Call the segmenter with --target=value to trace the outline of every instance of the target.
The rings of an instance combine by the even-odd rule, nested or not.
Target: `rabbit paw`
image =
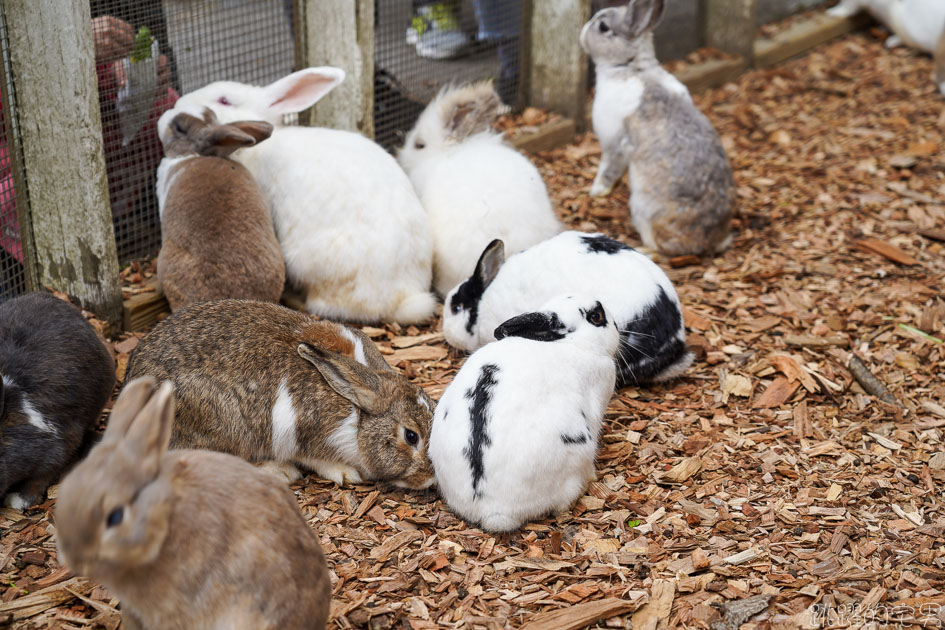
[[[884,45],[887,48],[895,48],[903,45],[904,43],[901,37],[897,35],[891,35],[885,40]]]
[[[329,480],[339,485],[343,485],[351,483],[362,483],[363,480],[358,470],[351,466],[338,462],[334,462],[323,460],[313,460],[302,463],[311,468],[321,477]]]
[[[589,191],[590,196],[595,197],[607,197],[612,191],[615,185],[608,186],[596,178]]]
[[[290,484],[296,481],[302,477],[302,473],[296,466],[289,462],[282,462],[271,460],[261,464],[260,468],[264,469]]]
[[[30,497],[25,497],[17,493],[8,493],[4,499],[4,505],[18,511],[22,511],[34,504]]]
[[[827,9],[826,13],[832,17],[841,18],[847,18],[852,16],[856,11],[842,2],[835,6]]]

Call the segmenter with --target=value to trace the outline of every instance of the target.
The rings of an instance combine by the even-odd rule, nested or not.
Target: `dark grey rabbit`
[[[47,293],[33,293],[5,301],[0,306],[0,373],[2,380],[0,391],[0,495],[8,506],[21,509],[40,502],[46,489],[74,459],[90,429],[94,426],[112,391],[115,380],[114,360],[91,326],[75,307]]]
[[[734,182],[730,165],[719,137],[709,121],[695,106],[686,87],[658,64],[651,35],[665,11],[665,0],[631,0],[626,6],[600,10],[583,28],[579,42],[595,62],[597,81],[592,117],[594,129],[601,143],[602,157],[598,172],[590,191],[591,196],[606,196],[629,167],[631,188],[630,208],[632,221],[646,246],[669,255],[714,253],[727,247],[731,240],[729,230],[734,200]]]

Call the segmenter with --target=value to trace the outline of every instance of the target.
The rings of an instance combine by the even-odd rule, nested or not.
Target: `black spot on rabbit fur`
[[[687,351],[684,341],[679,338],[678,333],[682,326],[682,314],[677,306],[660,286],[657,298],[642,311],[640,316],[629,322],[623,323],[620,332],[621,341],[617,356],[617,386],[622,387],[652,380],[666,370],[685,358]]]
[[[632,251],[633,248],[621,242],[602,235],[596,236],[585,236],[580,238],[588,248],[588,252],[595,253],[616,254],[622,251]]]
[[[478,319],[478,310],[479,304],[485,289],[481,280],[478,275],[474,275],[461,284],[460,286],[452,297],[449,306],[455,314],[463,310],[468,311],[468,316],[465,327],[468,333],[472,334],[475,325]]]
[[[572,445],[583,444],[587,443],[588,439],[588,435],[585,433],[581,433],[577,435],[560,434],[561,439],[564,444]]]
[[[513,317],[504,322],[495,329],[494,336],[499,340],[509,337],[519,337],[532,340],[548,342],[556,341],[565,337],[568,331],[573,333],[573,329],[565,332],[565,327],[556,313],[548,313],[532,312]]]
[[[477,500],[481,496],[479,485],[484,476],[483,452],[492,442],[486,431],[488,420],[488,408],[491,401],[494,388],[497,382],[495,376],[499,369],[498,365],[492,364],[487,364],[482,366],[479,377],[475,386],[466,392],[465,397],[471,401],[470,411],[471,425],[471,431],[469,445],[463,451],[471,467],[474,496]]]

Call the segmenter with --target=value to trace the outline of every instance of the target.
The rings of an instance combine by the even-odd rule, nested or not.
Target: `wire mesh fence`
[[[523,8],[522,0],[376,0],[375,73],[375,140],[389,150],[402,143],[403,135],[410,130],[425,106],[443,85],[492,78],[503,101],[514,108],[520,104]]]
[[[179,96],[218,79],[258,84],[268,83],[294,70],[293,0],[101,0],[91,0],[99,89],[99,97],[109,189],[119,260],[123,262],[155,253],[161,244],[157,202],[154,186],[156,169],[164,153],[154,126],[162,113],[173,106]]]
[[[0,5],[0,82],[0,301],[26,292],[29,288],[27,269],[28,261],[24,236],[27,230],[21,228],[27,224],[28,201],[23,173],[23,161],[15,111],[15,93],[9,65],[9,44],[7,27],[2,5]]]

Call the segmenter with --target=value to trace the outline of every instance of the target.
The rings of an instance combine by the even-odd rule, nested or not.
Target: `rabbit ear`
[[[226,157],[238,149],[254,145],[257,141],[255,137],[245,132],[235,125],[224,125],[213,128],[201,141],[198,147],[198,154],[206,156]]]
[[[326,351],[305,342],[298,345],[298,354],[315,367],[327,383],[334,391],[357,407],[374,416],[385,411],[387,407],[380,393],[380,380],[370,369],[349,358],[336,353]]]
[[[273,126],[269,123],[262,121],[240,121],[229,124],[233,127],[250,136],[258,143],[270,137],[273,131]]]
[[[283,114],[299,112],[313,105],[343,81],[345,77],[345,72],[337,67],[321,67],[307,68],[291,74],[275,82],[264,88],[265,104],[270,112],[276,114]]]
[[[459,92],[466,97],[456,102],[445,112],[446,128],[451,139],[459,140],[480,132],[486,131],[491,128],[492,123],[496,118],[501,101],[490,82],[485,82],[465,88]]]
[[[166,380],[150,398],[141,410],[132,420],[121,445],[138,463],[139,469],[148,476],[157,475],[161,457],[166,452],[170,440],[175,408],[174,387],[172,382]]]
[[[144,376],[127,383],[123,388],[110,414],[103,441],[121,441],[127,433],[132,422],[148,401],[157,385],[156,379],[149,376]]]
[[[483,291],[489,286],[496,276],[505,261],[504,244],[501,239],[494,239],[483,251],[477,263],[474,274],[480,280]]]
[[[625,26],[631,37],[637,37],[646,32],[654,30],[662,18],[665,11],[665,0],[630,0],[625,17]]]
[[[507,337],[521,337],[527,339],[541,341],[555,341],[565,337],[565,327],[555,313],[533,312],[519,315],[509,319],[497,327],[493,333],[498,341]]]

